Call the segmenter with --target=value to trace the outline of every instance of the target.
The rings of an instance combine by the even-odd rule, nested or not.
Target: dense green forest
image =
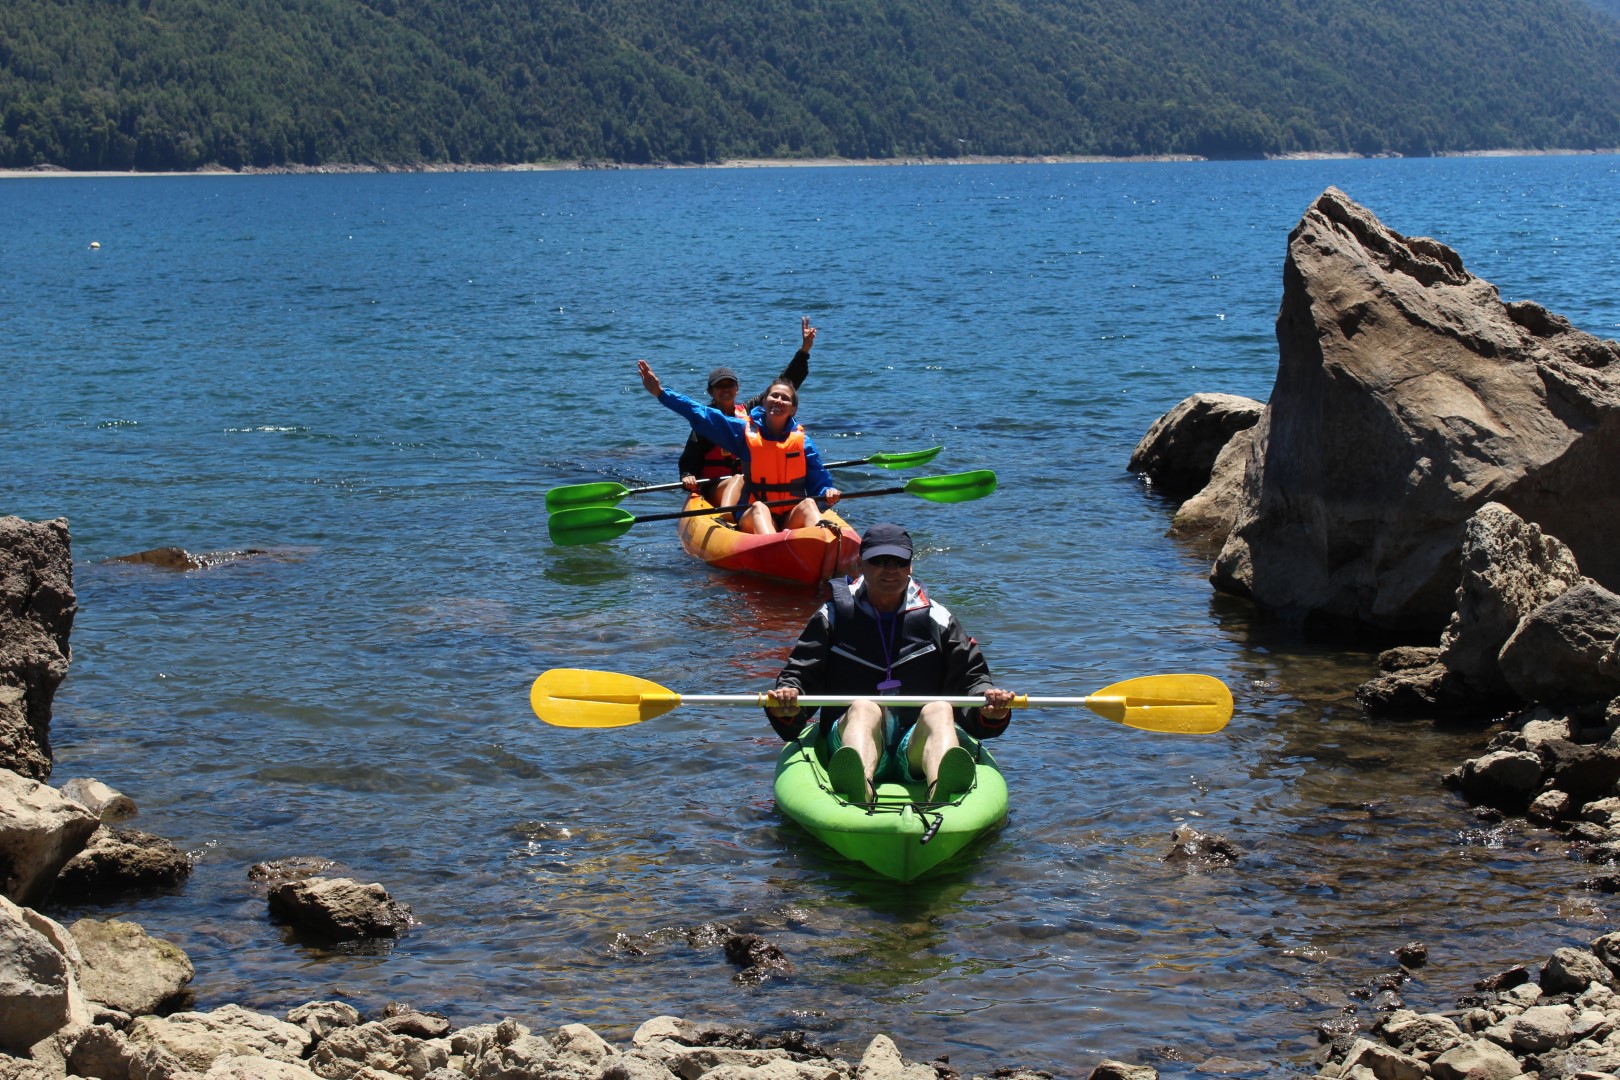
[[[1180,154],[1222,158],[1313,152],[1426,154],[1483,149],[1620,148],[1620,25],[1609,0],[771,0],[6,0],[0,7],[0,166],[151,170],[334,165],[488,164],[578,160],[687,163],[733,158]]]

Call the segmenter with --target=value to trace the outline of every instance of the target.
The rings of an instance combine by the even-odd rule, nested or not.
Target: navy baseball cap
[[[911,562],[913,555],[913,545],[908,532],[896,524],[888,523],[880,523],[872,526],[864,533],[861,545],[860,555],[863,561],[882,556],[893,556]]]

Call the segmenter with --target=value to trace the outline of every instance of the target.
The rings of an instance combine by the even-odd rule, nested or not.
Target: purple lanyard
[[[880,694],[889,695],[895,694],[900,688],[903,682],[893,677],[892,668],[893,657],[897,650],[896,641],[901,618],[900,613],[887,613],[878,612],[879,638],[883,651],[885,666],[885,680],[877,684],[876,688]],[[885,623],[889,626],[889,635],[885,639]]]

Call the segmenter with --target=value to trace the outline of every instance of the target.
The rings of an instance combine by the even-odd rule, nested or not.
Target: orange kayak
[[[831,510],[823,510],[820,524],[813,527],[759,535],[738,530],[729,513],[677,518],[682,546],[688,553],[717,568],[757,575],[788,582],[812,585],[852,571],[859,558],[860,537],[856,530]],[[687,512],[712,508],[712,504],[699,494],[691,494],[684,507]]]

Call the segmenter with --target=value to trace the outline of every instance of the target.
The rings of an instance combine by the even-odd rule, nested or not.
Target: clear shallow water
[[[1589,871],[1522,824],[1486,828],[1436,786],[1437,775],[1477,749],[1478,735],[1363,722],[1352,702],[1372,655],[1297,643],[1207,587],[1207,558],[1163,538],[1171,509],[1123,472],[1130,450],[1156,416],[1199,389],[1268,395],[1286,234],[1315,195],[1335,183],[1402,233],[1440,238],[1509,299],[1533,299],[1602,337],[1619,335],[1614,157],[1410,161],[728,170],[421,176],[32,179],[0,182],[0,354],[10,406],[0,418],[0,512],[71,519],[80,610],[53,726],[58,780],[92,774],[136,798],[143,827],[198,853],[197,873],[181,892],[86,914],[129,916],[185,947],[201,1008],[233,1000],[271,1010],[334,994],[367,1009],[398,998],[469,1023],[509,1014],[541,1027],[580,1019],[618,1038],[658,1012],[812,1032],[855,1051],[881,1029],[917,1059],[946,1053],[963,1072],[1013,1063],[1080,1075],[1103,1056],[1266,1076],[1296,1069],[1314,1048],[1313,1031],[1419,939],[1432,955],[1406,1000],[1442,1008],[1481,974],[1609,928],[1614,900],[1579,888]],[[1130,731],[1079,711],[1021,714],[999,750],[1014,794],[1011,822],[959,874],[908,891],[858,878],[777,817],[769,791],[776,740],[755,712],[684,709],[630,729],[566,732],[529,713],[527,685],[545,667],[590,666],[632,672],[692,693],[766,686],[814,603],[806,594],[714,574],[687,559],[664,526],[644,525],[609,545],[559,550],[545,538],[543,491],[583,479],[665,482],[685,433],[638,387],[635,357],[690,392],[718,362],[762,382],[792,355],[801,313],[821,328],[801,416],[836,459],[947,444],[933,471],[996,468],[1003,486],[993,498],[948,508],[901,497],[849,504],[851,520],[901,519],[920,541],[919,573],[982,642],[1003,686],[1066,695],[1153,671],[1204,670],[1234,687],[1238,715],[1222,736],[1194,739]],[[387,955],[327,956],[283,942],[246,870],[252,862],[303,853],[331,857],[410,904],[421,924]],[[796,964],[793,977],[743,989],[718,949],[681,932],[713,922],[767,934]],[[103,560],[164,544],[202,552],[261,546],[274,556],[186,575]],[[1163,860],[1179,822],[1227,836],[1246,853],[1237,867],[1191,872]],[[896,474],[853,470],[847,487],[888,485]]]

